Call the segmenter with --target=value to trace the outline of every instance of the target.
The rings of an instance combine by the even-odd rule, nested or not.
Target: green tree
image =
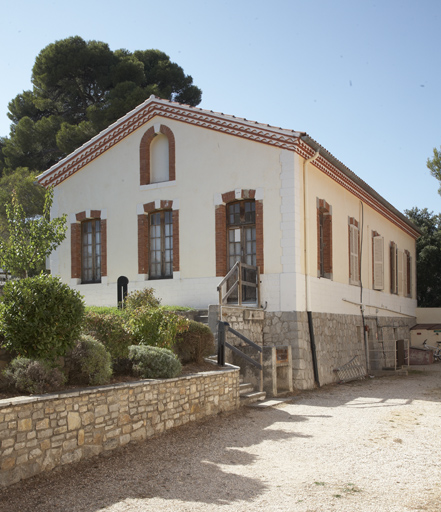
[[[50,189],[46,191],[43,212],[41,216],[31,218],[27,216],[23,207],[18,200],[16,192],[12,193],[11,203],[6,203],[6,214],[8,225],[8,237],[4,240],[0,238],[0,267],[15,276],[28,277],[29,273],[40,269],[44,264],[46,257],[65,239],[67,227],[65,215],[50,220],[50,210],[53,199],[53,191]]]
[[[432,175],[433,176],[441,183],[441,146],[439,151],[436,147],[433,150],[433,156],[432,158],[428,158],[427,162],[427,166],[429,169]],[[441,196],[441,185],[439,189],[438,188],[438,192]]]
[[[10,203],[13,192],[15,191],[17,201],[23,206],[26,218],[31,218],[41,214],[44,205],[45,195],[45,189],[36,182],[35,175],[26,168],[18,168],[12,173],[0,177],[0,238],[5,240],[8,236],[8,223],[6,213],[6,204]]]
[[[12,171],[18,167],[27,167],[33,171],[44,171],[141,103],[152,94],[165,99],[196,105],[201,101],[201,90],[193,84],[192,77],[185,74],[180,66],[170,61],[169,56],[158,50],[134,51],[120,50],[112,51],[107,44],[99,41],[85,41],[78,35],[48,45],[37,56],[32,72],[33,90],[18,94],[9,104],[8,116],[12,122],[10,136],[0,139],[0,171]]]
[[[427,210],[427,208],[421,210],[416,207],[405,211],[409,219],[413,221],[421,230],[422,234],[416,243],[417,261],[417,298],[419,307],[441,307],[441,214],[435,214]]]

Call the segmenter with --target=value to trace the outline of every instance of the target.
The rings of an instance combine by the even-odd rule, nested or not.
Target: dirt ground
[[[9,512],[48,511],[90,512],[99,510],[111,512],[160,511],[225,511],[374,512],[439,511],[441,507],[441,363],[424,367],[413,367],[407,377],[374,378],[303,393],[276,407],[242,409],[237,413],[219,416],[200,423],[186,426],[140,444],[127,447],[109,456],[81,462],[20,483],[0,492],[0,510]]]

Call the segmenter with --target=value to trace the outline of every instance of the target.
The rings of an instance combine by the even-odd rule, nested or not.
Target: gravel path
[[[48,511],[88,512],[102,510],[109,512],[162,511],[225,511],[374,512],[441,511],[441,363],[426,367],[414,367],[408,377],[390,377],[346,384],[304,393],[276,408],[257,409],[247,408],[231,415],[213,418],[205,422],[186,426],[144,443],[127,447],[109,456],[83,462],[20,483],[0,492],[0,510],[9,512]]]

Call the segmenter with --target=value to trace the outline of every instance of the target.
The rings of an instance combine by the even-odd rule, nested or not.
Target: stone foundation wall
[[[315,386],[312,354],[307,312],[269,312],[258,309],[254,319],[251,311],[241,308],[222,308],[222,319],[256,343],[265,347],[272,346],[281,347],[289,345],[292,349],[292,362],[293,384],[296,389],[311,389]],[[361,315],[343,315],[319,313],[312,314],[320,386],[338,381],[338,376],[333,370],[347,363],[356,355],[361,364],[367,367],[363,325]],[[407,317],[364,317],[367,328],[369,355],[369,369],[376,370],[378,366],[393,366],[395,362],[395,340],[410,339],[410,327],[415,324],[415,319]],[[241,341],[229,334],[227,340],[235,346],[244,345]],[[240,364],[240,359],[231,357],[228,361]]]
[[[231,411],[239,407],[239,369],[227,369],[167,380],[144,381],[114,385],[44,396],[24,397],[0,400],[0,486],[6,486],[45,471],[108,451],[132,442],[137,442],[183,424],[226,411]]]

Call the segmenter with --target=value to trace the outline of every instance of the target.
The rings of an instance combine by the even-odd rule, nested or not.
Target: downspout
[[[307,176],[307,164],[317,159],[320,154],[318,149],[313,156],[303,161],[303,194],[304,234],[303,232],[304,240],[304,253],[305,275],[305,309],[307,313],[308,321],[309,333],[314,375],[314,379],[319,388],[320,386],[317,358],[312,315],[310,303],[310,297],[308,283],[309,266],[308,257],[309,240],[307,227],[309,223],[309,218],[307,204],[307,189],[308,185]]]

